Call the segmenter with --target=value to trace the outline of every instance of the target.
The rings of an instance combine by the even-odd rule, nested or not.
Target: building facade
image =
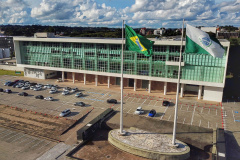
[[[9,58],[10,56],[14,51],[13,37],[2,36],[4,37],[0,37],[0,59],[5,58]]]
[[[40,38],[18,37],[14,37],[15,50],[17,61],[17,66],[24,67],[24,74],[28,77],[45,79],[57,76],[60,72],[60,77],[65,78],[81,81],[85,84],[88,82],[95,82],[96,85],[103,83],[110,85],[120,85],[121,68],[122,39],[97,39],[75,38]],[[142,54],[130,51],[124,51],[124,87],[133,87],[134,92],[139,88],[147,88],[149,93],[153,90],[162,90],[165,95],[170,91],[176,91],[177,79],[178,74],[179,54],[181,41],[156,40],[153,49],[153,56],[147,57]],[[221,102],[224,88],[228,57],[230,43],[226,40],[221,40],[221,43],[224,47],[226,52],[223,59],[215,58],[210,55],[202,54],[187,54],[183,52],[182,59],[181,77],[180,84],[181,82],[180,97],[184,96],[184,91],[191,91],[197,94],[199,99]]]

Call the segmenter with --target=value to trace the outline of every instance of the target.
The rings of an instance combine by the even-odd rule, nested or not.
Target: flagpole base
[[[123,130],[122,134],[120,131],[118,131],[118,135],[121,136],[126,136],[127,134],[127,132]]]
[[[179,144],[177,143],[169,145],[174,149],[177,149],[179,146]]]
[[[186,144],[185,143],[178,140],[176,140],[176,144],[180,146],[177,148],[172,148],[171,144],[172,136],[171,136],[167,134],[160,134],[153,132],[143,130],[136,128],[132,127],[130,128],[125,128],[126,137],[121,135],[123,134],[119,134],[120,130],[119,129],[115,129],[111,130],[108,134],[108,142],[120,150],[127,152],[134,155],[150,159],[179,160],[184,160],[189,158],[190,156],[190,147]]]

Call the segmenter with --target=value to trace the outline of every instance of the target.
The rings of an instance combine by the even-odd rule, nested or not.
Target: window
[[[96,47],[98,49],[107,49],[107,46],[104,44],[97,44]]]
[[[121,49],[121,45],[110,45],[110,50],[120,50]]]
[[[167,46],[163,46],[155,45],[153,47],[153,51],[156,52],[166,52],[167,48]]]
[[[180,46],[169,46],[169,52],[180,52]]]
[[[166,61],[166,55],[153,55],[152,58],[153,61]]]

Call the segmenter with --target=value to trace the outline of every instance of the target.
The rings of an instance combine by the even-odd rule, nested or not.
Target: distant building
[[[160,35],[160,36],[164,34],[166,32],[165,28],[160,28],[162,29],[158,28],[157,30],[154,30],[153,34],[156,35]]]
[[[13,37],[9,37],[3,36],[5,37],[0,37],[0,59],[3,58],[9,58],[10,56],[14,51]]]
[[[51,38],[55,37],[55,34],[54,33],[44,32],[38,32],[40,33],[36,33],[34,34],[34,38]]]
[[[146,35],[146,28],[141,28],[140,33],[142,35]]]
[[[239,38],[240,36],[239,32],[217,32],[217,38],[222,39],[237,38]]]
[[[201,27],[201,30],[205,32],[211,32],[216,34],[217,28],[218,27]]]
[[[151,30],[147,31],[147,34],[145,35],[152,35],[153,34]]]

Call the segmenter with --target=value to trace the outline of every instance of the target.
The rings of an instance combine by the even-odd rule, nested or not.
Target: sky
[[[183,18],[187,24],[195,26],[214,26],[221,25],[219,26],[232,25],[240,28],[240,0],[0,0],[0,24],[37,25],[48,25],[71,26],[94,27],[121,27],[123,19],[129,26],[136,28],[144,27],[151,28],[159,28],[163,27],[168,28],[181,28]]]

